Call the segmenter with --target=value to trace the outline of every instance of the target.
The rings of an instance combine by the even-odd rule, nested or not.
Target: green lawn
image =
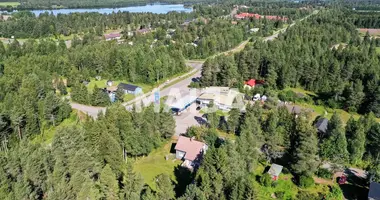
[[[151,91],[153,88],[153,86],[147,84],[135,83],[131,83],[127,81],[119,80],[113,80],[113,85],[116,86],[120,83],[132,84],[141,87],[144,93]],[[92,92],[96,84],[98,88],[102,88],[107,87],[106,84],[107,80],[100,80],[98,81],[92,78],[87,86],[89,92]]]
[[[134,170],[142,175],[145,183],[149,185],[153,189],[157,188],[154,180],[157,175],[164,173],[170,175],[173,181],[176,182],[176,178],[174,174],[175,167],[179,165],[181,161],[175,159],[175,155],[170,153],[171,146],[172,144],[172,140],[162,147],[153,151],[146,157],[139,158],[135,161],[134,166]],[[167,155],[169,158],[167,161],[165,158]]]
[[[65,119],[62,123],[55,127],[51,127],[48,129],[44,130],[42,134],[36,136],[31,142],[35,144],[42,144],[49,145],[52,143],[56,130],[59,128],[67,126],[74,124],[77,120],[77,114],[74,112],[72,112],[69,118]]]
[[[0,2],[0,7],[4,7],[9,6],[15,7],[21,4],[18,2]]]
[[[275,192],[284,192],[283,199],[297,199],[297,194],[301,191],[305,191],[316,195],[319,193],[324,194],[328,193],[329,189],[329,185],[323,184],[316,184],[310,188],[304,189],[300,188],[292,182],[293,175],[289,173],[285,175],[284,171],[280,174],[279,179],[276,184],[268,187],[263,186],[258,182],[259,178],[263,173],[266,166],[259,164],[256,168],[255,172],[253,175],[255,180],[253,184],[254,184],[257,192],[257,199],[273,199],[272,196]],[[326,199],[331,200],[342,199],[342,196],[333,196],[331,193],[330,196],[326,196]],[[338,185],[335,182],[334,185]]]

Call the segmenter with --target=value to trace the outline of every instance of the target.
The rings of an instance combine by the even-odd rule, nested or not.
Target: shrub
[[[260,182],[263,186],[268,187],[271,185],[271,176],[267,173],[265,173],[262,177],[261,175]]]
[[[319,199],[318,195],[305,191],[299,191],[298,195],[297,193],[296,199],[303,200],[319,200]]]
[[[274,193],[276,194],[275,195],[277,199],[284,199],[285,192],[283,191],[278,191]]]
[[[308,188],[314,185],[314,179],[312,177],[308,176],[301,176],[299,180],[299,186],[303,188]]]
[[[319,168],[316,174],[318,175],[316,176],[327,179],[331,179],[333,175],[333,173],[327,169],[323,168]]]

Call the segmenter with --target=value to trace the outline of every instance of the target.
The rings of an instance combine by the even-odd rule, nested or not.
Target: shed
[[[283,166],[275,164],[272,164],[268,172],[268,174],[270,174],[273,180],[278,180],[278,178],[283,168]]]
[[[368,200],[380,200],[380,184],[375,182],[371,182],[370,185],[368,196]]]
[[[323,134],[326,133],[328,124],[328,119],[324,118],[319,118],[315,124],[316,129],[317,127],[318,132]]]

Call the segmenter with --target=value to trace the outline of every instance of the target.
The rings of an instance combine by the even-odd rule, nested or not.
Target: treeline
[[[376,12],[363,12],[347,11],[348,21],[353,23],[356,27],[361,28],[372,28],[377,29],[375,28],[380,28],[380,13],[375,11]]]
[[[315,102],[334,108],[343,108],[350,111],[357,111],[363,113],[374,112],[376,116],[380,116],[379,106],[380,102],[379,89],[379,60],[375,50],[376,41],[368,38],[362,42],[354,25],[343,20],[344,13],[337,10],[322,11],[317,15],[313,16],[290,28],[276,40],[269,42],[257,42],[247,47],[233,58],[222,59],[218,58],[207,60],[202,70],[201,86],[220,85],[241,86],[244,81],[252,78],[265,80],[268,89],[283,89],[287,87],[301,87],[315,92],[320,96]]]
[[[72,34],[93,33],[98,36],[102,36],[105,30],[112,29],[114,30],[119,29],[127,31],[134,31],[141,28],[154,28],[160,25],[166,28],[174,28],[185,21],[186,19],[194,17],[195,13],[188,13],[190,14],[172,12],[167,14],[137,13],[121,12],[109,14],[91,13],[82,13],[60,14],[56,16],[51,13],[44,13],[37,16],[27,10],[22,12],[18,12],[13,14],[10,20],[0,22],[0,36],[9,38],[13,36],[17,38],[36,38],[62,35],[67,36]]]
[[[56,0],[52,1],[42,0],[21,0],[19,8],[26,9],[49,8],[58,8],[62,7],[67,8],[81,8],[104,7],[116,7],[131,6],[151,4],[157,3],[157,1],[147,0],[129,0],[125,1],[119,0],[101,0],[94,2],[90,0],[82,0],[78,1],[70,0]],[[177,0],[165,0],[160,3],[174,4],[187,3],[185,4],[194,3],[199,3],[216,2],[212,0],[193,0],[189,1]]]
[[[83,124],[66,126],[57,130],[53,139],[51,146],[47,147],[40,144],[35,144],[24,140],[13,148],[6,154],[2,152],[0,156],[0,171],[1,183],[0,196],[4,199],[140,199],[141,195],[153,195],[149,188],[144,186],[142,178],[133,172],[131,161],[126,161],[126,156],[133,156],[146,155],[154,148],[173,135],[175,124],[171,115],[167,113],[154,113],[153,107],[148,107],[140,113],[126,111],[124,107],[119,104],[109,108],[104,115],[100,115],[98,120],[85,122]],[[163,176],[158,181],[158,188],[167,181],[171,182],[169,177]]]

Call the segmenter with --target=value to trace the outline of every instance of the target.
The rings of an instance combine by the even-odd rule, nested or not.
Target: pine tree
[[[157,193],[157,198],[161,200],[168,200],[175,199],[174,187],[170,178],[169,175],[165,174],[161,174],[156,177]]]
[[[338,114],[334,113],[330,120],[328,124],[327,133],[328,137],[323,141],[322,140],[321,150],[321,154],[323,158],[328,159],[333,162],[340,163],[344,163],[348,160],[349,156],[347,148],[347,139],[346,139],[344,130],[342,122]]]
[[[365,143],[366,139],[363,124],[357,122],[351,117],[347,123],[346,128],[346,135],[348,147],[348,151],[350,154],[350,159],[351,163],[356,164],[362,160],[363,155],[365,151]]]
[[[377,123],[373,125],[370,130],[367,137],[368,137],[367,142],[367,150],[375,161],[380,161],[380,124],[378,123]]]
[[[311,126],[311,125],[305,117],[301,116],[296,119],[295,138],[295,146],[293,152],[293,159],[291,167],[296,174],[301,175],[312,176],[317,169],[319,161],[318,154],[318,145],[317,134],[315,128]]]
[[[95,85],[92,96],[92,105],[97,106],[106,106],[110,104],[110,99],[106,92],[102,89],[97,87],[97,85]]]
[[[230,133],[237,134],[235,133],[239,130],[240,118],[240,114],[241,114],[239,109],[235,108],[231,109],[229,112],[228,120],[227,118],[228,129]]]
[[[123,89],[120,87],[118,87],[116,91],[115,96],[116,101],[123,102],[124,100],[125,93],[124,89]]]
[[[114,200],[118,199],[118,193],[119,189],[118,182],[115,175],[112,170],[110,166],[107,163],[103,169],[100,174],[99,181],[100,179],[100,182],[101,190],[105,198],[111,200],[116,199]]]

